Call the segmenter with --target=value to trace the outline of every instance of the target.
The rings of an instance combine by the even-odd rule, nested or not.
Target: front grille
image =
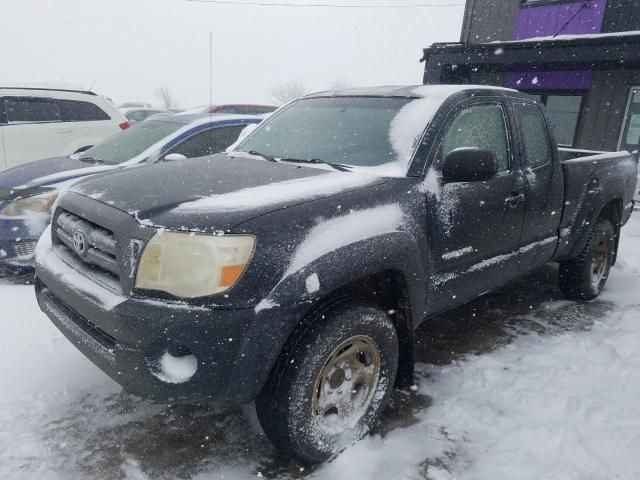
[[[98,272],[119,279],[119,274],[116,250],[116,241],[113,232],[92,222],[67,211],[63,210],[57,215],[56,222],[55,235],[61,244],[80,260]]]
[[[17,257],[29,258],[33,257],[35,251],[36,243],[38,242],[32,241],[21,241],[16,243],[14,247],[15,253]]]

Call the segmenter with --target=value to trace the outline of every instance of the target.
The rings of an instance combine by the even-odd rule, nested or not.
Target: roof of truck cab
[[[486,90],[498,92],[505,94],[521,94],[516,90],[502,87],[481,85],[473,85],[469,84],[459,85],[396,85],[369,87],[352,88],[332,91],[325,91],[313,93],[303,98],[326,97],[394,97],[413,98],[436,97],[445,98],[456,93],[464,91]]]

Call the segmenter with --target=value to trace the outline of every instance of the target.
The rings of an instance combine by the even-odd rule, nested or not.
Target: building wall
[[[638,0],[608,0],[608,5],[605,14],[603,26],[603,32],[607,33],[621,31],[633,31],[640,30],[640,6]]]
[[[520,0],[467,0],[463,21],[461,36],[461,42],[474,43],[529,38],[539,36],[554,35],[585,1],[566,2],[557,4],[522,7]],[[566,34],[583,34],[603,32],[632,31],[640,30],[640,0],[592,0],[561,33]]]
[[[515,26],[516,17],[520,6],[520,0],[467,0],[463,22],[461,41],[467,43],[481,43],[499,40],[503,41],[512,39]]]
[[[522,7],[518,11],[513,39],[517,40],[558,35],[575,35],[600,33],[607,4],[607,0],[593,0],[588,2],[582,1]],[[507,77],[506,87],[545,90],[575,90],[588,89],[591,83],[591,71],[556,71],[552,72],[510,72]]]
[[[582,120],[577,136],[578,140],[577,144],[581,147],[599,150],[617,150],[621,127],[623,124],[630,86],[640,86],[640,71],[602,71],[593,73],[592,84],[584,101]]]
[[[517,40],[541,36],[590,34],[640,30],[640,0],[611,0],[569,1],[553,4],[543,4],[525,7],[520,0],[467,0],[461,39],[465,43]],[[640,85],[640,71],[616,71],[528,72],[488,73],[471,73],[470,83],[512,86],[519,89],[545,91],[584,91],[581,119],[576,134],[576,147],[603,150],[616,150],[625,113],[630,87]]]
[[[587,34],[600,33],[605,12],[606,0],[595,0],[591,2],[580,1],[564,3],[523,7],[518,11],[513,39],[518,40],[536,37],[551,36],[559,34]]]

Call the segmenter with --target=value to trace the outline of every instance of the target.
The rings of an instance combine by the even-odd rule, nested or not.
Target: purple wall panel
[[[593,34],[601,32],[605,9],[607,0],[588,0],[576,2],[525,8],[521,8],[517,16],[514,34],[514,40],[518,40],[537,37],[578,34]],[[585,71],[558,72],[510,72],[507,76],[507,86],[520,89],[543,89],[547,90],[568,89],[588,89],[591,81],[591,72]]]
[[[592,71],[553,71],[551,72],[507,72],[506,86],[512,88],[526,90],[553,90],[574,89],[578,90],[587,89],[590,87]]]
[[[589,34],[600,33],[605,12],[606,0],[585,1],[552,5],[546,5],[535,7],[521,8],[516,19],[516,26],[514,34],[514,40],[545,36],[553,36],[575,15],[574,19],[564,28],[560,34]],[[587,6],[581,8],[586,2]]]

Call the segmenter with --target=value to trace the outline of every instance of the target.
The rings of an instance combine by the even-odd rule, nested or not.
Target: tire
[[[577,257],[569,261],[560,263],[559,286],[564,295],[571,300],[588,301],[597,297],[606,283],[615,254],[615,230],[610,221],[605,219],[600,219],[595,225],[583,250]]]
[[[307,464],[321,463],[330,459],[366,435],[375,425],[393,387],[397,370],[399,345],[397,333],[391,320],[383,310],[367,305],[344,300],[325,305],[305,320],[294,334],[279,359],[261,393],[256,400],[256,411],[264,432],[277,449]]]

